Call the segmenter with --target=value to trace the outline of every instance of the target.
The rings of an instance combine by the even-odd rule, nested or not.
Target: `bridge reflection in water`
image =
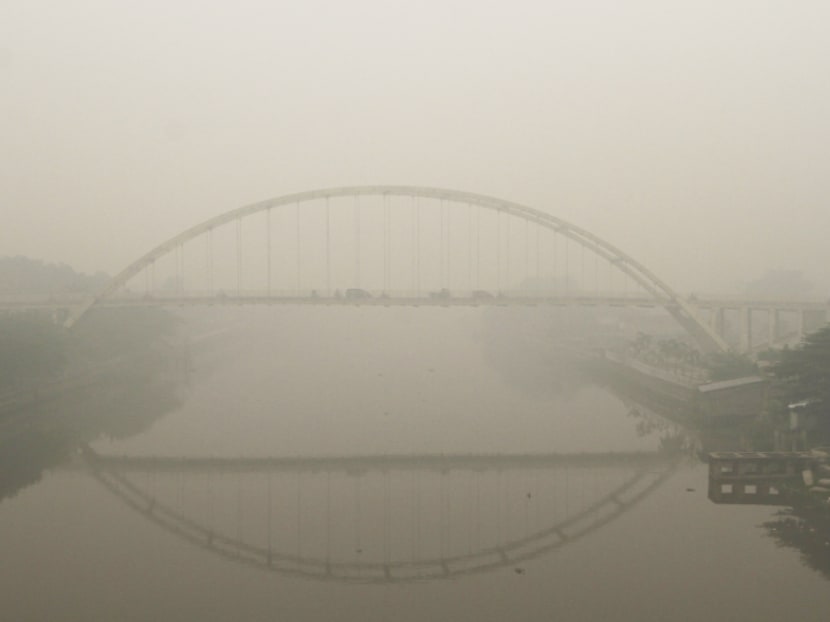
[[[215,554],[269,571],[324,580],[377,583],[446,578],[511,566],[546,553],[552,552],[589,534],[624,514],[657,488],[676,468],[680,456],[670,453],[633,453],[522,455],[449,455],[236,459],[103,456],[86,446],[80,454],[91,474],[113,494],[154,524]]]

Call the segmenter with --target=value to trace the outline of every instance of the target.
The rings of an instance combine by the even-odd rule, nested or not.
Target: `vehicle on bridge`
[[[451,298],[450,290],[446,288],[443,288],[437,291],[433,291],[429,293],[429,298],[435,300],[447,300]]]
[[[372,294],[365,289],[355,288],[346,289],[345,298],[349,300],[363,300],[372,298]]]

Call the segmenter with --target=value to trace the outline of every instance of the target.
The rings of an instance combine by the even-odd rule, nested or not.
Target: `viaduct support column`
[[[806,319],[804,310],[798,310],[796,313],[796,331],[797,341],[800,343],[803,339],[805,332],[805,323]]]
[[[739,320],[740,339],[740,351],[743,353],[747,353],[751,352],[752,346],[752,307],[743,307],[739,309],[740,321]]]
[[[709,318],[710,326],[712,329],[719,337],[724,338],[724,325],[725,309],[718,307],[711,307],[709,311]]]
[[[768,347],[773,348],[778,338],[778,311],[774,308],[769,308],[767,311],[768,317],[767,319]]]

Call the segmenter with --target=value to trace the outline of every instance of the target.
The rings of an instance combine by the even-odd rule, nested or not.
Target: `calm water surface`
[[[695,456],[701,445],[695,434],[650,414],[647,408],[594,383],[555,351],[545,319],[538,312],[485,314],[469,310],[348,309],[278,309],[196,315],[184,327],[190,333],[188,370],[164,374],[181,382],[142,382],[140,393],[87,406],[103,411],[82,435],[66,421],[90,415],[68,405],[38,424],[5,432],[16,445],[43,457],[43,476],[3,476],[6,489],[0,507],[3,620],[761,620],[826,620],[830,612],[827,576],[814,569],[828,554],[778,545],[765,524],[776,519],[777,507],[713,505],[706,497],[707,469]],[[101,418],[118,422],[97,429]]]

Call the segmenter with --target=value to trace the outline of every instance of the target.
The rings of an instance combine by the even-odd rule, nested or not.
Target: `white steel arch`
[[[701,320],[692,306],[666,283],[640,262],[610,243],[582,228],[542,211],[510,201],[476,193],[429,187],[397,185],[375,185],[330,188],[296,193],[270,199],[228,211],[188,229],[160,244],[132,263],[110,280],[104,288],[71,312],[64,325],[70,328],[98,303],[105,300],[152,263],[189,241],[218,227],[245,217],[279,207],[323,199],[365,196],[397,196],[443,200],[462,203],[511,215],[562,235],[609,262],[636,282],[673,316],[676,320],[696,341],[706,351],[726,351],[728,347],[725,341],[706,323]]]

